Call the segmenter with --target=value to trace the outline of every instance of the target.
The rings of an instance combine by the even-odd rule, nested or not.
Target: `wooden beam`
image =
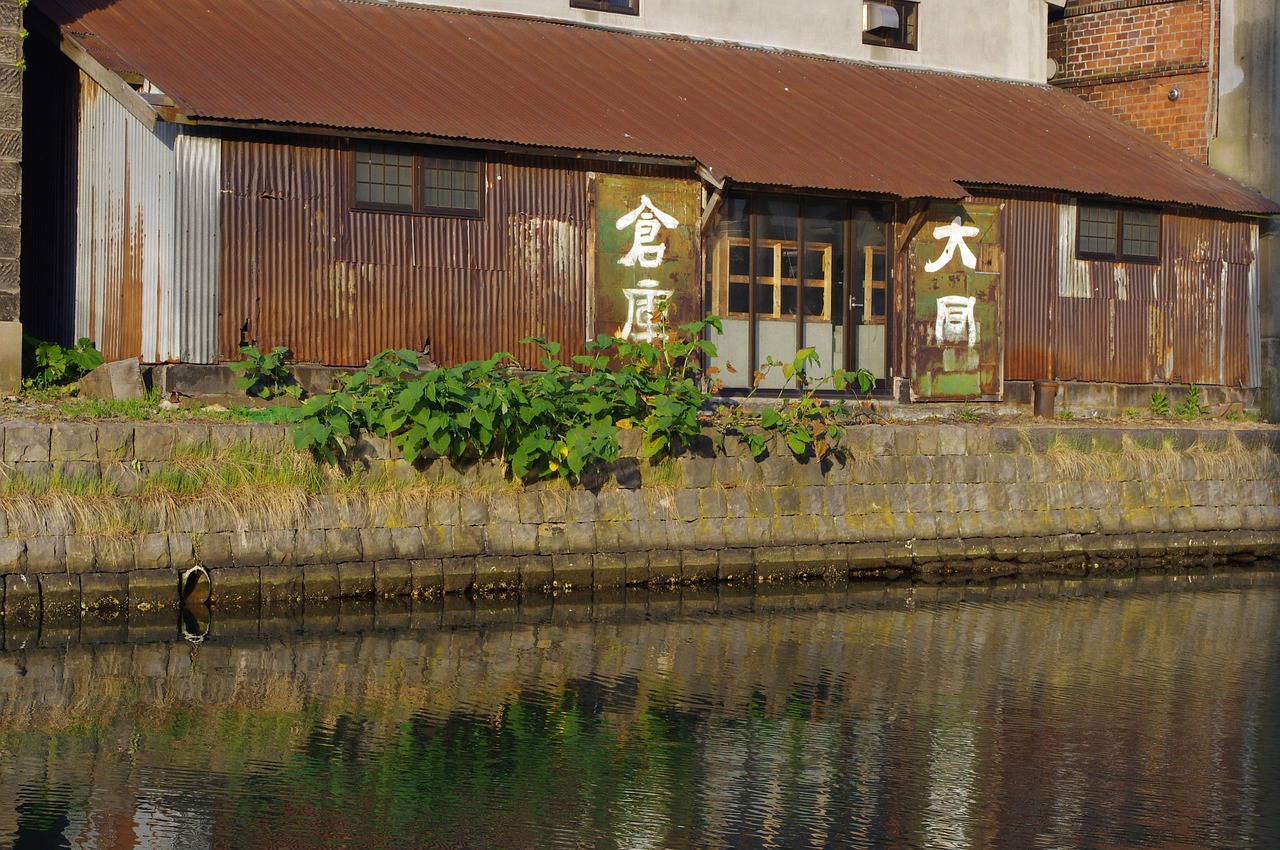
[[[131,87],[118,75],[105,67],[77,42],[71,37],[65,34],[61,34],[59,46],[62,52],[69,58],[88,76],[93,80],[150,130],[154,131],[158,118],[156,111]]]
[[[705,236],[713,216],[722,204],[724,197],[724,185],[714,188],[714,189],[704,208],[699,224],[699,234]]]
[[[897,252],[901,253],[920,229],[928,210],[929,200],[918,199],[911,202],[911,212],[903,228],[897,244]]]

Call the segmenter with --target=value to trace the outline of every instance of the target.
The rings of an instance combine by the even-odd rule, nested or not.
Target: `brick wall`
[[[1069,0],[1062,19],[1050,25],[1049,54],[1058,64],[1058,72],[1052,82],[1196,159],[1208,161],[1208,143],[1214,131],[1217,73],[1217,0]],[[1169,91],[1176,87],[1182,94],[1176,101],[1169,101]]]

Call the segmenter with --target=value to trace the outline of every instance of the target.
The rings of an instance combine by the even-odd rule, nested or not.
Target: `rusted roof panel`
[[[1057,89],[930,72],[909,71],[714,43],[614,32],[514,17],[338,0],[32,0],[36,6],[108,68],[139,72],[168,94],[189,118],[397,132],[479,142],[693,160],[740,183],[863,192],[902,197],[961,198],[971,186],[1027,187],[1251,213],[1280,213],[1280,206]]]

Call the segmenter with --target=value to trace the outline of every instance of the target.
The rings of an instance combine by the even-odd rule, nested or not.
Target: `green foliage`
[[[45,390],[55,387],[65,387],[104,363],[104,358],[89,339],[81,337],[72,348],[64,348],[56,343],[42,341],[25,334],[23,339],[24,383],[24,390]]]
[[[1194,419],[1199,417],[1202,411],[1200,387],[1192,381],[1189,386],[1187,395],[1183,402],[1173,408],[1174,415],[1184,419]]]
[[[1061,420],[1074,420],[1074,412],[1068,408],[1064,408],[1057,413],[1057,418]]]
[[[236,387],[250,395],[265,399],[273,399],[282,396],[300,398],[303,390],[294,379],[286,364],[290,353],[287,346],[276,346],[269,352],[264,353],[255,345],[247,344],[239,347],[243,360],[229,364],[230,369],[240,375],[235,380]]]
[[[874,385],[874,376],[864,368],[851,373],[838,368],[816,382],[809,377],[810,372],[820,366],[820,359],[813,348],[800,349],[792,361],[776,361],[770,356],[755,374],[751,391],[743,404],[721,405],[714,414],[713,423],[719,434],[717,442],[723,449],[724,437],[731,434],[744,440],[754,458],[767,453],[770,436],[777,436],[795,456],[802,456],[811,450],[818,459],[838,445],[847,413],[843,399],[828,403],[815,396],[816,391],[829,387],[841,392],[856,384],[860,393],[867,394]],[[780,369],[785,382],[772,405],[756,410],[750,408],[750,402],[773,369]],[[785,384],[795,379],[802,388],[800,396],[784,399]]]
[[[587,353],[572,359],[577,369],[558,360],[559,344],[535,338],[523,340],[540,348],[539,371],[530,373],[511,355],[503,351],[485,359],[420,373],[413,352],[383,351],[365,369],[348,378],[341,390],[312,398],[303,405],[294,428],[295,443],[332,464],[343,459],[354,437],[362,430],[394,439],[406,457],[497,457],[508,463],[515,478],[555,477],[576,480],[590,463],[615,459],[620,450],[616,434],[632,427],[642,431],[646,456],[657,455],[699,432],[698,411],[706,396],[698,386],[698,356],[715,353],[713,344],[701,338],[706,327],[719,325],[715,320],[690,323],[653,342],[634,342],[603,336],[587,344]]]
[[[1158,390],[1152,392],[1150,407],[1152,414],[1159,416],[1168,416],[1171,412],[1171,408],[1167,394]]]
[[[967,422],[973,422],[978,420],[978,413],[973,407],[965,406],[956,412],[956,419]]]
[[[654,459],[672,454],[701,434],[707,402],[705,359],[717,354],[706,333],[723,330],[718,319],[710,317],[669,330],[652,341],[634,341],[601,335],[567,365],[559,359],[560,345],[536,337],[522,340],[541,349],[536,371],[529,371],[507,351],[488,358],[422,372],[412,351],[386,351],[374,358],[365,369],[347,378],[340,390],[309,398],[299,410],[293,429],[295,444],[331,464],[343,463],[355,438],[363,431],[393,439],[408,460],[438,456],[454,459],[492,457],[506,461],[513,477],[526,481],[552,477],[576,482],[591,465],[617,459],[620,432],[639,430],[643,457]],[[744,432],[756,455],[763,454],[767,433],[777,433],[797,456],[811,449],[820,457],[839,441],[842,404],[824,404],[808,389],[799,399],[786,399],[777,407],[750,414],[740,406],[724,407],[711,419],[723,435],[731,430]],[[792,363],[767,362],[756,385],[771,368],[781,368],[785,378],[804,380],[804,370],[819,363],[813,349],[804,349]],[[816,384],[842,390],[855,383],[866,393],[875,381],[869,373],[836,371]]]

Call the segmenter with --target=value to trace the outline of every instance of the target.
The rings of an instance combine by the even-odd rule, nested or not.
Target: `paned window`
[[[475,154],[367,141],[354,141],[351,147],[352,207],[359,209],[472,217],[480,217],[482,200],[481,161]]]
[[[610,12],[634,15],[639,15],[639,0],[570,0],[571,8]]]
[[[1078,217],[1077,256],[1088,259],[1124,260],[1142,262],[1158,262],[1160,255],[1160,215],[1158,210],[1142,208],[1106,206],[1080,204]]]
[[[863,0],[863,43],[872,45],[911,50],[917,50],[917,15],[918,3],[911,0]]]

